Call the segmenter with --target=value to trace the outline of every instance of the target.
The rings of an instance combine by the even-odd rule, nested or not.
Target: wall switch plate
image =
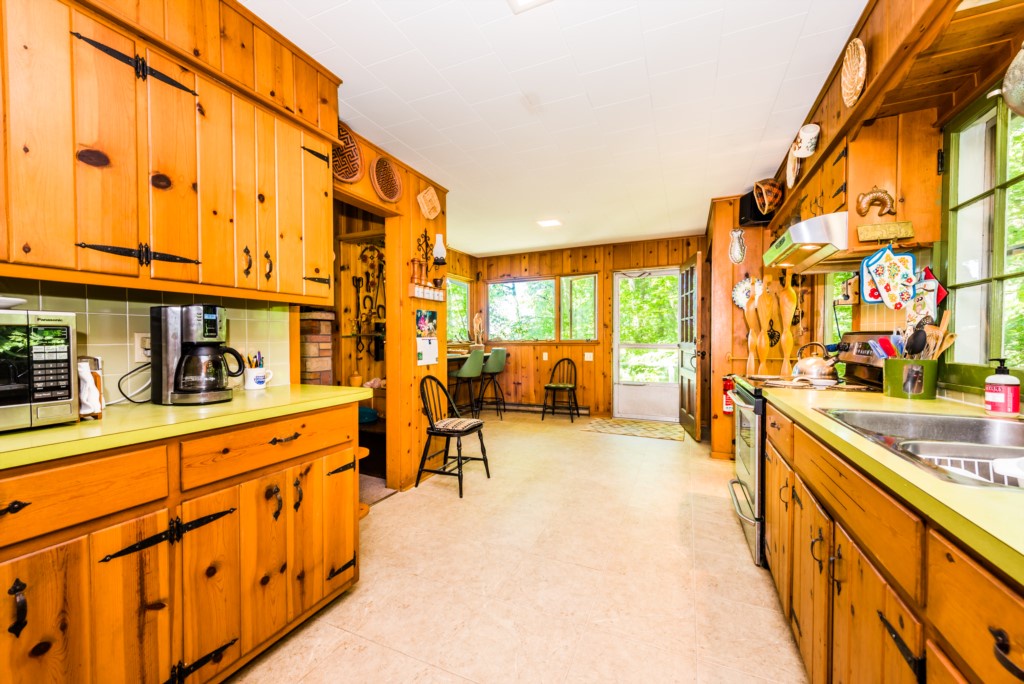
[[[548,353],[546,352],[542,352],[542,360],[547,361],[548,359]]]
[[[134,333],[133,348],[133,362],[140,363],[145,363],[151,361],[151,335],[148,333]]]
[[[583,361],[587,362],[587,361],[591,362],[594,360],[594,356],[593,352],[585,352]]]

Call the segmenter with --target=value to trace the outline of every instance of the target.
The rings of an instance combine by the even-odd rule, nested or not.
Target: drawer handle
[[[8,632],[18,638],[23,630],[27,625],[28,604],[24,592],[27,587],[25,583],[17,577],[7,593],[14,597],[16,609],[16,618],[14,623],[8,628]]]
[[[1011,661],[1009,657],[1010,645],[1010,640],[1004,629],[990,627],[989,630],[995,640],[993,650],[997,660],[1010,674],[1019,680],[1024,681],[1024,670]]]
[[[269,441],[269,445],[275,445],[290,442],[295,440],[299,438],[301,433],[296,432],[292,435],[287,437],[281,438],[275,437]]]
[[[781,429],[781,425],[777,423],[776,423],[774,419],[770,419],[769,422],[769,427],[770,427],[776,430],[780,430]]]
[[[6,506],[7,507],[0,508],[0,516],[8,514],[15,514],[32,504],[30,502],[26,502],[15,500]]]
[[[819,528],[817,537],[811,540],[809,552],[813,560],[817,561],[819,568],[819,575],[824,569],[823,560],[814,555],[814,549],[815,545],[820,542],[824,542],[823,532],[821,528]]]
[[[299,509],[303,500],[304,495],[301,486],[301,482],[299,478],[295,478],[293,485],[297,491],[297,499],[294,505],[294,510],[297,512]]]
[[[265,491],[265,499],[269,501],[272,497],[276,499],[277,507],[273,514],[274,521],[277,521],[283,508],[283,499],[280,493],[280,489],[278,485],[274,485],[271,487],[269,485]]]

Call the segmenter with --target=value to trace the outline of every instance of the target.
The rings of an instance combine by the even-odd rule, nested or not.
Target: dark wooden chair
[[[548,400],[550,396],[550,410],[555,416],[557,404],[567,407],[571,422],[573,422],[573,416],[580,416],[576,392],[577,371],[575,363],[570,358],[563,358],[558,361],[552,370],[549,381],[545,386],[545,394],[542,415],[543,421],[549,407]],[[558,403],[558,395],[562,392],[566,393],[566,401]]]
[[[463,498],[463,464],[467,461],[482,461],[488,478],[490,478],[488,461],[482,433],[484,422],[475,418],[462,418],[444,384],[434,376],[428,375],[420,382],[420,391],[423,408],[428,420],[427,437],[424,446],[415,484],[417,488],[424,472],[442,475],[457,476],[459,486],[459,497]],[[462,438],[475,433],[478,436],[482,453],[480,457],[462,456]],[[438,469],[426,468],[426,460],[443,453],[443,465]],[[444,448],[430,453],[431,437],[440,437],[445,439]],[[452,438],[456,438],[457,454],[454,458],[450,456],[450,443]]]

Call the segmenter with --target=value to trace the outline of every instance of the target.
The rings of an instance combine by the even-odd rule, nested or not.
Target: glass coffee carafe
[[[244,362],[239,352],[220,343],[211,344],[194,344],[182,350],[175,376],[175,391],[187,393],[207,392],[228,389],[228,378],[241,376],[244,370]],[[233,357],[237,367],[231,371],[226,360],[228,356]]]

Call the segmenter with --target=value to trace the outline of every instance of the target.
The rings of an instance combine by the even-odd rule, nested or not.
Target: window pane
[[[620,342],[632,344],[678,344],[680,337],[679,286],[679,274],[670,275],[624,278],[619,281],[618,316]]]
[[[954,329],[957,334],[956,343],[953,347],[955,363],[986,364],[989,357],[988,348],[988,326],[987,322],[988,284],[954,290]]]
[[[1005,238],[1005,254],[1004,273],[1011,273],[1024,270],[1024,181],[1010,187],[1006,193],[1005,222],[1004,226]]]
[[[993,108],[977,121],[959,133],[957,181],[957,201],[953,204],[960,204],[993,187],[995,174],[996,110]]]
[[[1024,368],[1024,278],[1016,278],[1003,282],[1003,331],[1002,354],[1007,360],[1007,365],[1018,368]]]
[[[1010,111],[1007,138],[1007,178],[1011,178],[1024,173],[1024,118]]]
[[[550,280],[491,283],[488,287],[488,334],[491,339],[510,340],[555,340],[555,280]]]
[[[643,349],[631,348],[619,350],[619,382],[659,382],[675,384],[679,382],[679,351],[674,349]]]
[[[561,340],[596,340],[596,275],[563,277],[561,281]]]
[[[987,278],[990,274],[993,210],[993,198],[989,197],[955,212],[956,224],[956,275],[955,282],[967,282]]]
[[[462,342],[469,341],[469,323],[470,319],[469,312],[469,284],[452,278],[447,278],[447,341],[452,342]]]

